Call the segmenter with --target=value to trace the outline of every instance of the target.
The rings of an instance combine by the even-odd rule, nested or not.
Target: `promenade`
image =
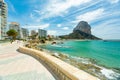
[[[21,44],[22,46],[22,41],[21,43],[13,42],[12,44],[8,43],[9,44],[0,44],[0,80],[56,80],[53,75],[49,72],[50,71],[38,61],[32,57],[21,53],[16,50],[18,49]]]

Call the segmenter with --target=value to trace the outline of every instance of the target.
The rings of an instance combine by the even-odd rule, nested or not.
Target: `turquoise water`
[[[95,60],[97,65],[101,65],[109,68],[117,68],[117,69],[119,68],[120,70],[120,41],[96,41],[92,40],[94,41],[65,41],[64,44],[50,45],[51,44],[43,46],[42,47],[42,48],[50,50],[50,51],[55,52],[67,54],[71,56],[80,57],[93,59]]]

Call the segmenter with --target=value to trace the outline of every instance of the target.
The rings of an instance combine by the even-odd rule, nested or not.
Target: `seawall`
[[[53,72],[55,74],[61,79],[59,80],[101,80],[99,79],[98,78],[91,75],[86,72],[75,67],[59,59],[44,52],[29,48],[21,46],[20,45],[19,50],[20,52],[31,55],[37,58],[38,58],[44,62]]]

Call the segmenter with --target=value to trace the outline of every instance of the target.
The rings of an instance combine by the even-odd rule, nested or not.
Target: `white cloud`
[[[13,5],[11,5],[11,10],[16,13],[16,11]]]
[[[12,12],[17,13],[15,8],[13,4],[9,1],[8,2],[8,6]]]
[[[33,13],[31,13],[30,16],[31,19],[35,18],[34,17]]]
[[[39,0],[26,0],[26,3],[33,4],[37,3]]]
[[[63,25],[59,24],[58,23],[57,27],[61,27]]]
[[[31,13],[30,13],[29,17],[34,21],[36,22],[40,22],[41,20],[41,18],[37,18],[40,16],[37,14],[39,12],[35,11]]]
[[[38,10],[35,10],[33,11],[40,14],[42,12]]]
[[[50,25],[51,24],[43,24],[45,25],[40,25],[39,28],[42,29],[48,28]]]
[[[102,15],[103,15],[104,10],[105,9],[101,8],[99,9],[85,13],[78,16],[77,16],[75,21],[72,22],[74,23],[78,23],[80,21],[85,21],[90,22],[97,19]]]
[[[49,0],[48,4],[44,7],[46,8],[42,8],[44,9],[41,11],[44,18],[53,17],[57,16],[61,16],[65,13],[67,13],[70,8],[79,6],[79,5],[92,1],[90,0]],[[37,12],[39,12],[38,10]],[[41,13],[40,12],[40,14],[41,14]],[[48,15],[48,13],[49,13],[49,14]]]
[[[100,26],[102,27],[98,26],[100,27],[94,27],[96,28],[92,29],[92,33],[97,36],[104,39],[120,39],[120,35],[118,34],[120,34],[119,30],[120,32],[120,28],[118,27],[115,28],[114,26]]]
[[[51,25],[49,24],[44,24],[42,25],[32,25],[22,26],[30,29],[44,29],[49,27]]]
[[[120,1],[118,0],[108,0],[111,4],[118,3]]]
[[[70,28],[66,27],[61,28],[64,30],[68,30]]]
[[[120,39],[120,34],[119,36],[120,32],[120,26],[119,28],[120,25],[117,21],[119,20],[109,20],[99,25],[96,26],[98,27],[93,27],[92,30],[92,34],[98,37],[105,39]],[[113,24],[116,23],[116,25]]]
[[[49,30],[47,31],[48,35],[56,35],[57,33],[57,31],[53,30]]]

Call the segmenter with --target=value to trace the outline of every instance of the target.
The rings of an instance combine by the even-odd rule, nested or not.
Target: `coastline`
[[[82,70],[94,76],[98,76],[97,77],[99,76],[95,75],[96,73],[97,72],[100,76],[98,77],[102,80],[106,80],[106,78],[103,78],[105,77],[98,72],[100,71],[106,76],[112,79],[109,80],[112,80],[114,78],[110,75],[112,75],[116,76],[116,72],[115,74],[112,69],[107,69],[107,68],[95,65],[94,61],[95,63],[95,61],[91,59],[91,60],[83,58],[71,56],[70,55],[66,55],[62,53],[51,52],[51,51],[43,49],[41,50],[38,48],[37,49],[41,51],[51,55],[65,62],[69,63],[69,64],[74,66],[80,69],[81,70]],[[6,44],[2,43],[5,45],[9,45],[9,44],[11,45],[18,42],[13,42],[12,44],[10,43],[4,43]],[[47,42],[46,44],[40,44],[43,45],[51,44],[52,40],[51,42]],[[92,70],[95,72],[90,73],[91,71]],[[91,63],[92,60],[93,63]],[[95,67],[93,68],[92,68],[90,67]],[[94,69],[94,68],[96,68],[96,70]],[[86,71],[87,70],[89,71]]]
[[[72,65],[78,68],[83,70],[88,73],[93,74],[91,75],[96,76],[102,79],[103,80],[104,80],[108,79],[113,80],[118,77],[119,79],[120,74],[115,72],[114,71],[113,69],[104,67],[105,66],[99,66],[95,64],[95,60],[92,59],[88,60],[85,62],[84,62],[86,59],[85,58],[77,57],[72,56],[64,54],[65,53],[60,53],[52,52],[48,50],[44,49],[42,49],[42,51],[52,55],[53,56],[54,56]],[[89,41],[87,40],[75,40],[78,41]],[[80,60],[84,60],[83,61],[83,62],[79,62],[78,59]],[[48,43],[46,44],[47,46],[48,44]],[[89,63],[85,63],[87,62],[88,62]],[[64,41],[66,41],[65,39]],[[59,40],[58,42],[60,42]],[[50,41],[49,43],[50,44]]]
[[[32,56],[36,58],[40,59],[46,64],[50,67],[51,67],[51,68],[53,71],[54,72],[60,77],[63,78],[60,80],[64,80],[64,78],[67,79],[78,80],[82,80],[80,79],[85,80],[100,80],[98,78],[80,69],[78,69],[78,68],[73,66],[69,64],[64,61],[63,61],[60,59],[56,58],[56,57],[51,55],[48,53],[43,51],[39,51],[31,48],[23,47],[19,47],[19,51]]]
[[[64,54],[60,53],[54,53],[48,50],[43,49],[45,50],[43,50],[42,48],[42,52],[44,52],[53,56],[54,56],[59,59],[70,64],[71,65],[72,65],[88,73],[101,79],[101,80],[105,80],[108,79],[113,80],[117,77],[120,76],[120,74],[113,71],[113,69],[111,69],[101,66],[96,65],[94,62],[94,60],[90,59],[92,60],[90,60],[83,58],[78,57],[74,58],[70,58],[69,55]],[[80,59],[84,62],[79,62],[78,59]],[[86,63],[85,61],[86,59]]]

